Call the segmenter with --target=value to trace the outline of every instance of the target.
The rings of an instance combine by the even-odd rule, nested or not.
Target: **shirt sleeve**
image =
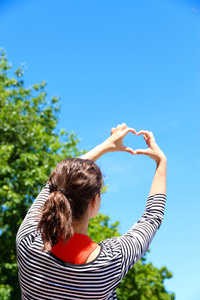
[[[146,205],[144,212],[138,222],[134,224],[132,228],[122,236],[117,238],[121,246],[122,256],[122,275],[121,280],[129,270],[144,254],[148,249],[151,242],[157,230],[159,229],[163,219],[166,200],[166,194],[155,194],[148,197]]]
[[[17,246],[19,245],[21,241],[24,237],[32,232],[36,231],[40,218],[40,212],[45,202],[48,198],[50,194],[50,190],[48,182],[43,188],[33,203],[28,212],[25,218],[20,226],[17,234],[16,241]]]

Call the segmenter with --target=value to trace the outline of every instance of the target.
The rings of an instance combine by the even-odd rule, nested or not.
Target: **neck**
[[[83,217],[79,220],[75,220],[72,222],[72,226],[75,234],[76,233],[87,235],[89,221],[92,215],[93,209],[93,205],[90,204],[94,202],[91,202],[89,205],[87,210]]]
[[[74,221],[72,225],[74,232],[75,233],[77,233],[87,235],[88,226],[89,220],[80,220],[78,221]]]

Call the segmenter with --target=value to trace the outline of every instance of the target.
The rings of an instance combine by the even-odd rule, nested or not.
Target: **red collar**
[[[61,240],[54,246],[52,247],[51,252],[53,254],[58,258],[66,262],[74,264],[83,264],[89,256],[98,246],[98,244],[94,243],[90,238],[89,236],[81,234],[75,233],[71,239],[69,239],[64,245]]]

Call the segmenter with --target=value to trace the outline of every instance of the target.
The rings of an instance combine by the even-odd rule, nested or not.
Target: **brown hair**
[[[102,174],[100,169],[93,161],[77,158],[70,159],[65,159],[59,163],[51,174],[48,181],[50,188],[50,195],[43,207],[40,221],[38,225],[38,230],[41,231],[42,237],[44,242],[44,246],[43,250],[50,250],[61,238],[65,243],[73,234],[72,221],[81,219],[84,215],[90,202],[94,198],[96,194],[100,195],[103,183]]]

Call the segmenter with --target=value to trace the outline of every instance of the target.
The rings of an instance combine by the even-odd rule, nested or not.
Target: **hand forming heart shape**
[[[136,132],[135,129],[129,127],[124,123],[120,125],[119,125],[115,128],[111,128],[111,135],[108,139],[112,146],[112,151],[123,151],[128,152],[134,155],[139,154],[147,155],[153,159],[157,162],[158,162],[162,159],[166,159],[165,155],[164,154],[158,146],[155,141],[155,139],[152,132],[144,130],[140,130],[139,132]],[[124,146],[123,141],[124,137],[130,132],[132,132],[132,133],[137,135],[138,136],[143,135],[144,138],[148,147],[147,149],[141,149],[133,150],[132,148]]]

